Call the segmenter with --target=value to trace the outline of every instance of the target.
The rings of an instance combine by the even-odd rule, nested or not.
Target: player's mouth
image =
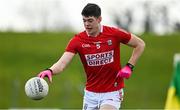
[[[87,27],[86,26],[86,30],[91,30],[93,28]]]

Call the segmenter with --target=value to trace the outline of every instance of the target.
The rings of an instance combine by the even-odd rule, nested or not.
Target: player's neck
[[[98,30],[93,33],[86,33],[89,35],[87,36],[96,37],[102,32],[102,26],[100,24],[97,29]]]

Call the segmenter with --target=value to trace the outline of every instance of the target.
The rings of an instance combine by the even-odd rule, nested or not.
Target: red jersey
[[[131,34],[125,31],[124,30],[106,26],[102,26],[102,31],[98,36],[94,37],[88,36],[88,34],[84,31],[74,36],[69,42],[69,43],[66,48],[66,51],[76,53],[78,53],[80,57],[86,73],[87,78],[86,85],[86,90],[94,92],[109,92],[118,90],[124,87],[124,83],[123,78],[119,78],[116,86],[115,83],[116,75],[121,68],[120,63],[120,43],[124,43],[124,44],[128,43],[131,37]]]

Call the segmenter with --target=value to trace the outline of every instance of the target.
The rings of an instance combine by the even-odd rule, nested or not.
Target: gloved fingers
[[[46,77],[46,74],[44,73],[41,74],[40,72],[40,78],[42,78]]]
[[[42,73],[39,73],[37,76],[41,78],[42,78]]]
[[[116,77],[116,78],[119,77],[128,79],[130,77],[130,73],[125,71],[121,72],[123,71],[119,71]]]
[[[38,77],[42,78],[47,77],[50,82],[52,82],[52,75],[49,71],[48,69],[48,71],[44,71],[39,73],[38,76]]]
[[[52,84],[52,78],[51,74],[47,74],[48,79]]]

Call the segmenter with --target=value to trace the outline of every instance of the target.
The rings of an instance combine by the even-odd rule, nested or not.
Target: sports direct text
[[[109,51],[100,53],[92,54],[86,54],[85,56],[88,66],[99,66],[111,63],[114,61],[113,55],[114,57],[114,50]]]

